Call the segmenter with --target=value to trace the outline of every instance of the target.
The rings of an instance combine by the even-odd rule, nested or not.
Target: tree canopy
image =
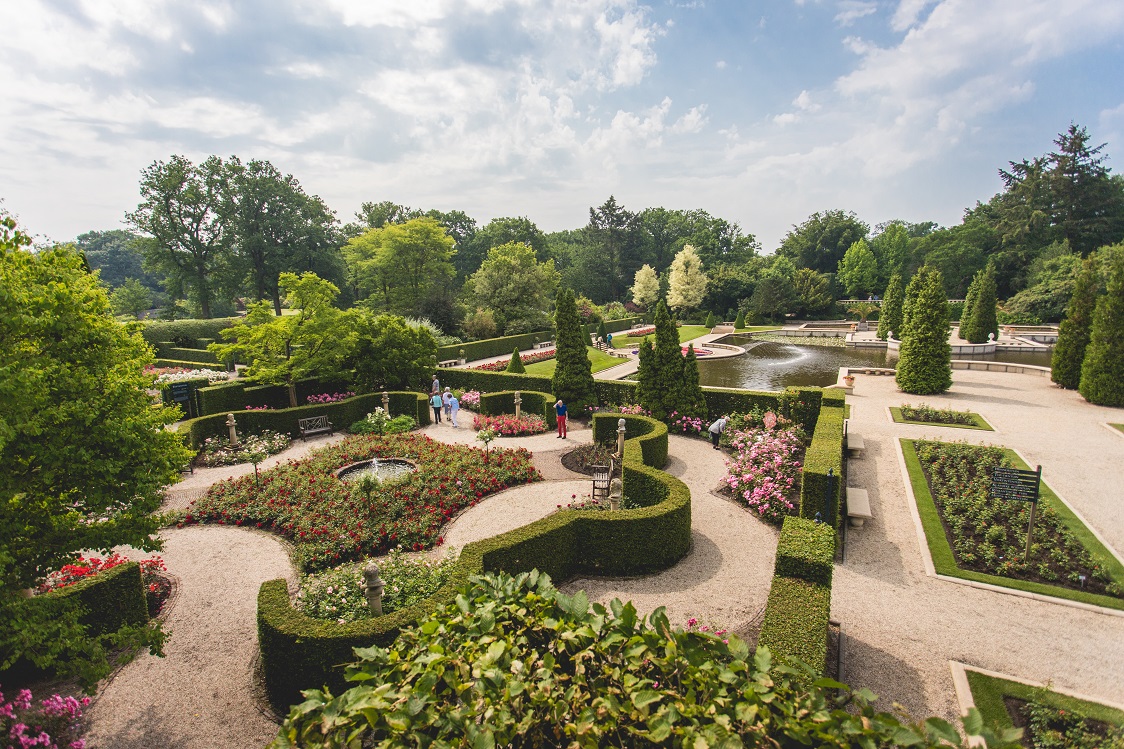
[[[701,261],[694,247],[686,244],[675,257],[670,269],[669,279],[668,306],[679,312],[697,309],[704,299],[708,280],[703,270]]]
[[[507,335],[542,330],[550,326],[549,313],[560,278],[552,260],[537,262],[534,248],[519,242],[509,242],[490,249],[482,265],[470,278],[472,293],[477,307],[491,311],[493,319],[501,335]]]

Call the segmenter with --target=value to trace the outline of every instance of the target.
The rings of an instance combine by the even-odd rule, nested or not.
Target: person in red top
[[[567,417],[568,409],[560,398],[554,406],[556,413],[558,433],[557,438],[567,439]]]

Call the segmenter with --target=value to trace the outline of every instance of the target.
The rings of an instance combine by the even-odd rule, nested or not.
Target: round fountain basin
[[[380,480],[395,479],[413,472],[417,470],[416,464],[408,460],[399,458],[378,459],[377,465],[368,460],[342,467],[336,471],[337,478],[346,483],[357,481],[365,475],[372,475]]]

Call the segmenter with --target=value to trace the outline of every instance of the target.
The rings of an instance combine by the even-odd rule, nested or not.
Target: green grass
[[[973,699],[987,726],[1001,730],[1013,728],[1013,724],[1004,702],[1005,697],[1037,702],[1060,709],[1076,712],[1094,720],[1117,726],[1124,726],[1124,712],[1104,705],[1033,687],[1017,682],[989,676],[968,669],[966,673]]]
[[[961,412],[967,414],[976,422],[972,425],[960,424],[952,424],[937,422],[910,420],[903,418],[899,407],[891,407],[891,412],[894,422],[899,423],[955,428],[980,430],[995,431],[980,415],[973,412]]]
[[[678,328],[679,338],[680,344],[709,333],[710,329],[705,326],[699,325],[685,325]],[[616,334],[613,335],[613,348],[629,348],[638,347],[645,338],[654,338],[654,333],[644,337],[635,337]]]
[[[1111,426],[1118,430],[1122,432],[1124,432],[1124,424],[1110,424],[1110,427]]]
[[[771,325],[764,325],[762,326],[752,326],[741,328],[737,328],[734,332],[739,334],[744,333],[751,333],[768,331],[779,330],[783,328],[781,326]]]
[[[937,574],[1116,609],[1124,610],[1124,600],[1047,584],[1020,580],[962,569],[957,566],[953,550],[950,545],[916,453],[913,440],[901,438],[900,442],[916,502],[935,569]],[[1043,483],[1040,488],[1040,505],[1052,508],[1064,524],[1118,584],[1124,584],[1124,567],[1062,501]],[[1015,466],[1027,470],[1031,468],[1011,450],[1004,450]]]
[[[596,373],[602,370],[625,363],[625,359],[615,357],[591,347],[586,347],[592,367],[592,372]],[[557,359],[553,358],[548,360],[525,365],[526,374],[535,376],[552,377],[556,367]]]

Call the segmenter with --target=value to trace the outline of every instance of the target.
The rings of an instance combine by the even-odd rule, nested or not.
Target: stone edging
[[[1111,432],[1117,436],[1124,438],[1124,431],[1118,429],[1108,422],[1098,422],[1103,426]]]

